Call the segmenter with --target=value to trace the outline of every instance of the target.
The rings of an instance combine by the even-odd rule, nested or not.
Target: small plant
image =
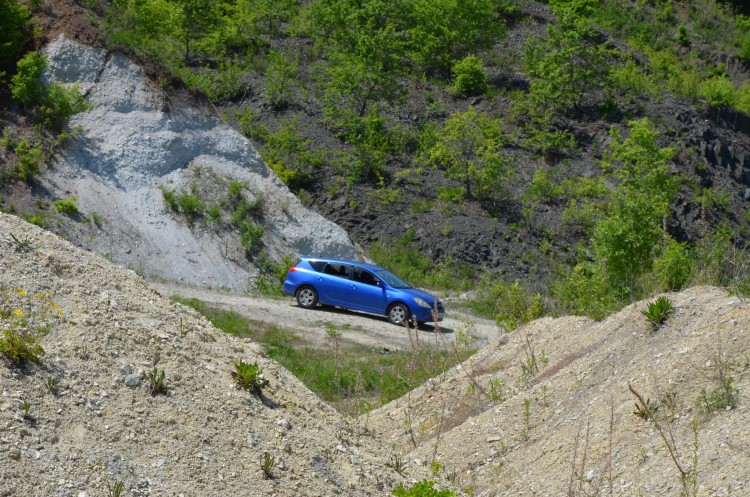
[[[492,378],[489,382],[489,387],[486,394],[488,400],[495,403],[502,402],[505,400],[503,394],[503,381],[499,378]]]
[[[401,475],[405,468],[405,464],[401,456],[397,454],[392,454],[387,464],[390,467],[395,471]],[[404,495],[409,495],[408,493]]]
[[[412,487],[406,488],[401,484],[392,491],[392,494],[398,497],[454,497],[456,494],[452,491],[447,489],[441,490],[437,490],[433,488],[435,482],[431,481],[425,479],[415,484]]]
[[[2,331],[2,337],[0,337],[0,354],[4,356],[16,366],[23,366],[29,362],[36,363],[40,362],[40,356],[44,354],[44,349],[36,342],[36,337],[11,329],[7,329]]]
[[[26,420],[33,421],[34,419],[30,412],[31,406],[30,402],[25,400],[22,402],[23,412],[23,418]]]
[[[152,371],[153,372],[148,373],[149,384],[149,388],[152,395],[153,396],[160,393],[165,393],[167,389],[165,382],[165,370],[160,370],[155,366]]]
[[[430,471],[432,475],[432,476],[437,477],[440,473],[443,468],[443,465],[438,462],[434,460],[430,463]]]
[[[262,369],[256,364],[247,363],[242,360],[235,360],[234,365],[235,370],[231,373],[237,382],[237,384],[243,388],[251,391],[260,397],[262,389],[268,386],[269,382],[263,375]]]
[[[265,479],[273,479],[272,469],[276,462],[274,457],[268,452],[264,452],[260,457],[260,468],[263,473]]]
[[[71,198],[56,201],[54,204],[56,211],[66,215],[72,217],[79,215],[80,213],[76,204],[78,198],[74,197],[69,197]]]
[[[635,404],[635,409],[633,413],[642,419],[646,421],[653,420],[656,415],[660,405],[656,402],[652,402],[649,398],[644,405],[640,405],[637,401]]]
[[[30,237],[26,236],[20,239],[16,237],[13,233],[10,233],[10,237],[15,245],[15,251],[20,253],[21,252],[28,252],[31,248],[31,241]]]
[[[110,497],[120,497],[124,488],[123,482],[117,481],[115,483],[108,485],[108,489],[107,496]]]
[[[701,390],[697,403],[699,410],[705,415],[709,415],[717,411],[724,409],[733,409],[737,404],[739,390],[733,386],[734,378],[726,375],[720,383],[718,387],[708,393],[705,388]]]
[[[48,377],[46,380],[46,387],[48,391],[49,392],[53,394],[56,393],[57,385],[56,386],[56,381],[54,377]]]
[[[656,301],[648,303],[647,310],[641,312],[651,323],[654,330],[658,329],[659,326],[662,325],[669,315],[674,311],[674,307],[671,301],[666,296],[660,296]]]

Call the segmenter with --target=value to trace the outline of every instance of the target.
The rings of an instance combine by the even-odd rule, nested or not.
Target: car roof
[[[324,261],[329,263],[340,264],[349,264],[357,266],[372,271],[385,270],[385,268],[376,265],[358,261],[343,259],[321,257],[307,256],[303,256],[300,260],[313,261]]]

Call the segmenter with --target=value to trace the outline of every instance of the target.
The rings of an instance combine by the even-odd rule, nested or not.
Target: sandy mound
[[[3,330],[22,313],[32,326],[49,325],[40,342],[46,352],[40,363],[17,369],[0,356],[0,496],[105,495],[107,486],[118,481],[125,483],[125,495],[217,495],[385,495],[403,478],[385,465],[388,451],[377,454],[380,444],[319,400],[282,367],[260,355],[257,345],[222,334],[195,312],[158,295],[140,277],[14,217],[0,214],[0,308],[7,316],[0,320]],[[270,381],[263,400],[236,386],[230,373],[234,359],[259,363]],[[156,367],[166,372],[167,394],[151,396],[146,375]],[[265,479],[258,462],[265,452],[274,457],[273,479]],[[24,417],[23,402],[29,402],[29,418]],[[54,392],[47,391],[48,381],[54,382]]]

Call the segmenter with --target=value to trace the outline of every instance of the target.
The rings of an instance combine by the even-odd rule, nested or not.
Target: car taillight
[[[289,273],[296,272],[298,268],[295,266],[291,266],[293,267],[290,267],[288,271]]]

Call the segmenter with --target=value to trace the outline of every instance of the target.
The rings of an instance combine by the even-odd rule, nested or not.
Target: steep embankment
[[[385,465],[387,454],[374,439],[318,399],[287,371],[261,355],[258,345],[223,334],[198,314],[155,293],[138,276],[11,215],[0,215],[0,329],[49,327],[39,340],[46,353],[40,363],[17,368],[0,356],[0,495],[21,497],[106,495],[108,486],[123,481],[127,496],[228,495],[268,496],[385,495],[403,478]],[[236,386],[230,374],[235,358],[261,365],[270,383],[262,400]],[[156,367],[166,372],[167,393],[150,396],[146,374]],[[266,452],[274,458],[270,479],[264,478],[259,461]],[[28,403],[28,416],[24,416],[24,403]]]
[[[405,459],[428,465],[433,460],[440,464],[440,481],[454,481],[459,488],[472,487],[475,495],[548,495],[683,496],[679,472],[653,422],[634,415],[636,398],[629,390],[629,384],[658,410],[658,418],[668,440],[672,429],[674,453],[689,476],[697,457],[696,483],[689,495],[750,495],[747,469],[750,464],[750,411],[746,402],[750,391],[750,305],[716,288],[697,287],[669,296],[677,307],[664,326],[655,331],[640,311],[647,307],[646,302],[635,303],[600,323],[577,317],[536,320],[477,353],[462,366],[366,416],[369,428],[383,433],[383,441],[406,450]],[[738,402],[735,408],[721,407],[707,414],[702,390],[713,403],[724,395],[720,378],[733,378],[727,388],[736,390]]]
[[[84,223],[82,218],[64,220],[60,229],[62,235],[77,244],[104,254],[122,265],[174,281],[242,290],[257,272],[249,263],[235,233],[218,219],[211,223],[192,223],[193,213],[178,219],[166,210],[162,188],[179,193],[200,192],[213,202],[225,197],[232,181],[243,183],[242,199],[254,207],[253,222],[264,227],[262,245],[267,256],[274,260],[283,254],[296,255],[307,253],[351,257],[355,255],[354,247],[343,230],[305,207],[269,169],[248,141],[206,109],[198,106],[188,98],[171,98],[167,92],[150,84],[142,69],[123,56],[73,42],[61,36],[44,48],[50,62],[45,77],[48,82],[78,83],[94,109],[73,117],[70,127],[80,131],[68,142],[55,162],[39,179],[40,186],[55,198],[75,197],[83,216],[94,219],[94,223]]]

